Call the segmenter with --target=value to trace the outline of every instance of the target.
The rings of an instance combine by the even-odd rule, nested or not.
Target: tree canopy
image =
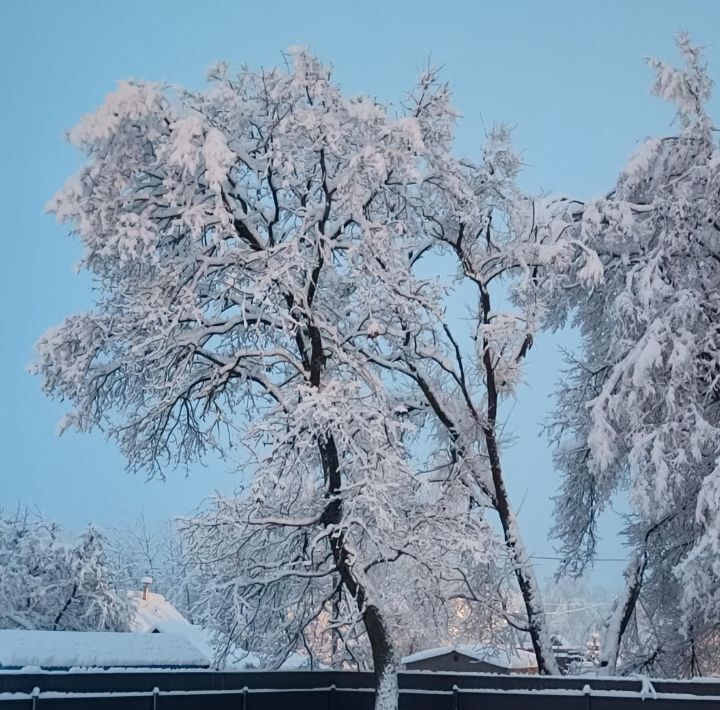
[[[366,96],[346,97],[327,67],[303,49],[291,50],[285,70],[232,72],[225,63],[211,68],[208,88],[197,91],[126,81],[68,135],[88,160],[48,206],[86,248],[82,264],[95,280],[95,305],[43,336],[36,365],[48,393],[72,402],[66,423],[83,431],[101,427],[120,447],[132,468],[158,475],[214,452],[248,467],[249,484],[183,523],[189,551],[206,580],[204,611],[229,648],[257,645],[278,661],[324,626],[333,638],[327,657],[363,665],[372,655],[379,708],[397,706],[396,640],[419,619],[450,617],[467,604],[513,633],[529,634],[541,672],[557,672],[541,594],[508,491],[499,409],[523,381],[523,362],[543,331],[572,322],[584,338],[561,383],[551,430],[564,483],[556,501],[556,531],[564,546],[564,570],[575,574],[594,561],[597,517],[615,496],[630,494],[627,539],[633,550],[625,593],[608,620],[602,664],[614,670],[623,640],[627,667],[677,672],[690,652],[690,674],[701,669],[701,649],[718,634],[719,601],[718,344],[718,149],[705,105],[711,86],[697,49],[681,35],[684,70],[654,61],[656,94],[677,105],[680,134],[646,142],[602,200],[524,195],[515,182],[521,163],[505,127],[493,128],[477,161],[455,156],[449,88],[430,70],[396,108]],[[523,608],[507,606],[508,575],[515,578]],[[459,298],[470,308],[463,319],[453,309]]]

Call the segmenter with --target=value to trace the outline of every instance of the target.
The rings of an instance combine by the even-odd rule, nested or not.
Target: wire
[[[594,558],[591,562],[627,562],[629,558]],[[530,559],[548,560],[563,561],[564,558],[557,556],[530,555]]]

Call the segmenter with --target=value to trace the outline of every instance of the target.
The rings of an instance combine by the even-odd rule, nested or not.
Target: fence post
[[[334,698],[336,687],[334,683],[329,687],[328,694],[328,710],[333,710],[334,706]]]
[[[35,710],[39,700],[40,688],[36,686],[31,690],[32,704],[32,710]]]
[[[589,684],[584,684],[582,691],[586,698],[586,704],[587,710],[591,710],[592,704],[592,690]]]
[[[453,686],[453,710],[458,710],[459,708],[459,688],[455,683]]]
[[[247,699],[248,687],[244,686],[242,690],[242,706],[241,710],[246,710],[247,704]]]

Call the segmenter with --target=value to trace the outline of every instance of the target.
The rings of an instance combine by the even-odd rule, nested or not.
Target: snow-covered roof
[[[508,650],[485,646],[468,644],[459,644],[457,645],[443,646],[422,651],[402,658],[402,663],[407,664],[445,655],[451,653],[458,653],[469,657],[479,662],[483,662],[507,669],[516,669],[537,668],[537,662],[534,653],[521,649]]]
[[[293,652],[288,657],[280,666],[278,670],[311,670],[311,660],[309,656],[301,653]],[[317,670],[330,670],[330,667],[324,664],[320,663],[317,659],[313,659],[312,669]]]
[[[171,634],[183,637],[198,649],[208,659],[215,657],[210,633],[201,627],[190,623],[163,595],[149,592],[143,598],[143,593],[131,591],[127,595],[135,607],[135,611],[130,620],[130,628],[132,632],[144,634],[156,632],[163,634]],[[255,657],[246,664],[247,669],[257,667],[254,663]]]
[[[135,606],[135,611],[130,620],[130,627],[132,631],[140,633],[147,633],[155,631],[166,633],[180,633],[185,630],[191,625],[163,595],[155,593],[148,592],[144,600],[142,592],[128,591],[128,597]]]
[[[106,632],[0,630],[0,668],[18,668],[33,666],[49,669],[80,667],[209,667],[209,661],[205,655],[184,637],[172,634],[145,634]]]
[[[137,633],[148,634],[156,631],[162,634],[172,634],[184,637],[204,654],[208,658],[214,658],[214,650],[210,631],[188,622],[177,609],[160,594],[147,592],[145,599],[142,592],[131,591],[127,593],[135,608],[130,624],[131,630]],[[257,654],[237,648],[225,661],[224,668],[228,670],[251,670],[267,668],[267,663]],[[279,670],[310,670],[310,660],[308,656],[300,653],[291,653],[281,666]],[[315,669],[328,668],[316,661],[312,664]]]

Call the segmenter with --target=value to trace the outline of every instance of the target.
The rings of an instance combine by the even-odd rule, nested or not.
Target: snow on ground
[[[233,654],[228,657],[222,669],[229,671],[260,670],[270,670],[271,666],[260,656],[248,651],[237,649]],[[328,666],[314,659],[311,669],[310,656],[293,651],[288,657],[280,666],[277,670],[288,671],[327,670],[332,669]]]
[[[209,658],[184,637],[174,634],[145,634],[106,632],[0,630],[0,668],[18,668],[33,666],[49,669],[56,668],[86,667],[209,667]]]

